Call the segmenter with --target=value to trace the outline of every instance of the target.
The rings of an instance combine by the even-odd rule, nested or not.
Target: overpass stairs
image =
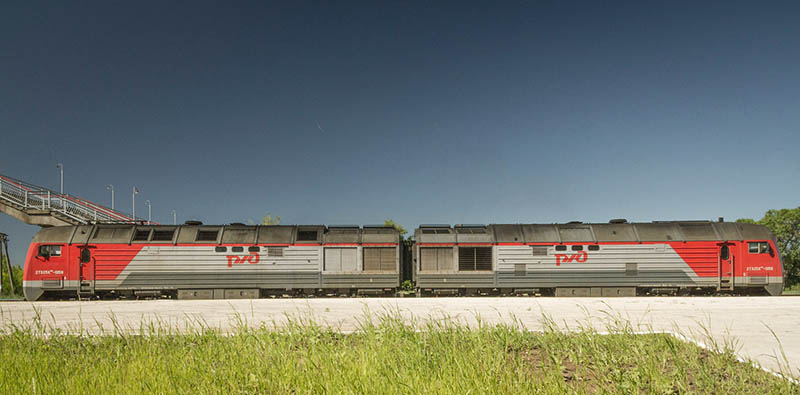
[[[0,211],[13,217],[25,223],[45,227],[67,225],[80,225],[102,223],[133,223],[134,219],[130,215],[117,211],[78,197],[60,193],[6,176],[0,174]]]

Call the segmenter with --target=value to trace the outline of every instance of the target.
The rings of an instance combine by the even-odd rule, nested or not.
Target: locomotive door
[[[732,247],[732,244],[722,243],[719,249],[719,268],[718,272],[719,276],[718,290],[734,290],[734,266],[735,258]]]
[[[79,268],[79,293],[87,293],[94,294],[95,272],[95,261],[92,255],[91,246],[85,246],[80,249],[78,262]]]

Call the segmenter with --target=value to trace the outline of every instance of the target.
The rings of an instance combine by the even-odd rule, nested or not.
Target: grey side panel
[[[735,224],[738,226],[742,235],[745,240],[771,240],[775,237],[768,228],[762,225],[740,223]]]
[[[361,230],[357,227],[330,227],[327,233],[324,234],[324,243],[359,243],[361,238]]]
[[[238,244],[248,244],[253,243],[255,239],[256,227],[253,226],[245,227],[238,226],[234,227],[230,226],[225,228],[222,239],[223,244],[227,243]]]
[[[713,225],[716,229],[718,233],[723,241],[731,241],[744,240],[739,224],[735,223],[713,223]]]
[[[358,269],[357,254],[358,249],[355,247],[340,248],[336,247],[327,247],[323,250],[325,251],[324,270],[326,272],[356,272]]]
[[[584,262],[558,262],[554,246],[547,246],[547,255],[535,254],[532,246],[497,246],[497,283],[499,287],[521,288],[526,287],[537,287],[624,286],[672,285],[677,286],[716,286],[717,277],[698,277],[674,250],[665,245],[641,244],[627,244],[623,245],[603,245],[599,251],[588,251]],[[564,255],[572,254],[571,250]]]
[[[505,225],[501,225],[489,225],[489,228],[493,231],[495,240],[497,242],[520,242],[524,241],[523,234],[522,236],[520,225],[513,224]]]
[[[284,243],[288,244],[292,242],[294,238],[295,226],[285,225],[272,225],[268,226],[260,226],[258,232],[258,237],[257,242],[261,244]]]
[[[455,269],[453,257],[455,248],[451,247],[420,247],[421,263],[420,272],[443,272],[454,271]]]
[[[113,249],[98,250],[95,255],[97,276],[96,289],[100,290],[117,288],[126,289],[224,288],[318,288],[320,283],[321,255],[322,248],[318,246],[300,246],[282,247],[282,256],[269,256],[268,251],[259,251],[257,263],[253,255],[247,253],[217,252],[213,246],[145,246],[123,270],[119,273],[119,265],[124,265],[127,256]],[[237,257],[238,261],[234,259],[229,266],[229,256]],[[251,260],[243,259],[251,256]]]
[[[593,242],[594,240],[591,229],[590,229],[589,225],[572,225],[568,224],[564,225],[557,225],[559,233],[562,242]]]
[[[400,276],[396,273],[350,273],[336,274],[324,273],[322,276],[322,288],[398,288]]]
[[[52,227],[42,228],[37,232],[32,241],[32,243],[68,243],[75,226],[58,226]]]
[[[623,241],[633,242],[637,241],[636,233],[632,225],[625,224],[593,224],[592,228],[596,237],[598,242],[625,242]]]
[[[394,228],[371,226],[365,226],[362,231],[361,240],[362,243],[399,243],[400,235]]]
[[[544,242],[550,242],[557,243],[561,242],[559,231],[555,225],[538,225],[533,224],[529,225],[519,225],[522,230],[525,242],[531,243]],[[510,242],[515,242],[516,240],[507,240]],[[518,240],[522,241],[522,239]]]
[[[417,288],[493,288],[496,286],[495,277],[495,273],[490,272],[472,273],[460,273],[417,273]]]

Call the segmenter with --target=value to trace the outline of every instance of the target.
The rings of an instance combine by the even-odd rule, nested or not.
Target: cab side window
[[[38,255],[42,257],[61,257],[61,245],[40,245],[39,248]]]
[[[91,260],[91,253],[89,249],[87,248],[83,248],[80,253],[80,262],[83,263],[89,263]]]
[[[749,253],[754,254],[764,254],[771,253],[769,244],[766,242],[749,242],[748,245],[748,249]]]

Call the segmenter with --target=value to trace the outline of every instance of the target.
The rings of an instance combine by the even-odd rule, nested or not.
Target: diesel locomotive
[[[774,235],[764,226],[730,222],[684,221],[633,223],[617,220],[606,223],[451,225],[422,225],[415,230],[413,241],[404,241],[395,228],[380,226],[279,225],[253,226],[238,224],[208,226],[195,222],[177,226],[133,224],[68,226],[43,228],[33,239],[26,258],[23,280],[24,297],[30,301],[42,299],[171,297],[181,299],[259,298],[274,295],[394,295],[404,280],[411,280],[420,295],[469,295],[514,294],[569,296],[631,296],[650,294],[718,293],[779,295],[783,289],[783,267]]]

